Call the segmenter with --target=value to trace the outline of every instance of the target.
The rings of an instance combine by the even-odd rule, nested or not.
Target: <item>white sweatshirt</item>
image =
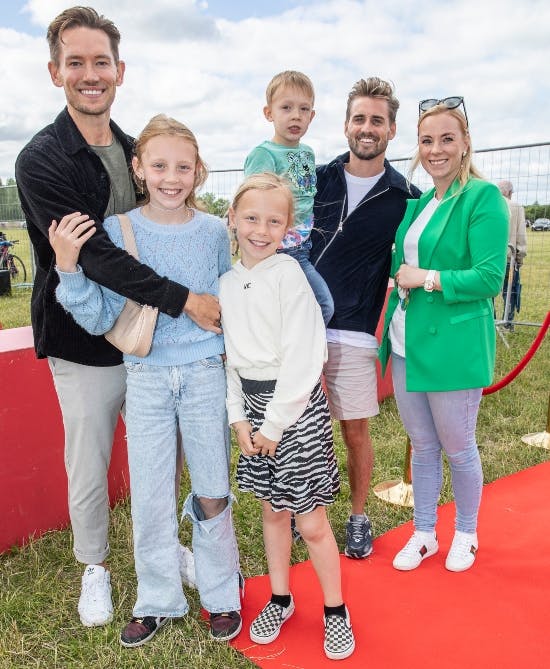
[[[326,334],[320,308],[298,262],[286,254],[276,254],[259,263],[249,271],[238,261],[228,273],[221,277],[219,297],[222,309],[222,320],[227,358],[227,408],[230,423],[246,420],[240,378],[259,380],[276,380],[275,392],[266,409],[264,422],[260,430],[266,438],[279,442],[283,431],[297,421],[306,408],[312,391],[320,377],[327,354]]]

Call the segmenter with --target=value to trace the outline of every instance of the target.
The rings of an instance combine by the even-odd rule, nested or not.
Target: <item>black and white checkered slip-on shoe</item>
[[[352,629],[349,613],[346,606],[346,618],[335,614],[324,617],[325,628],[324,647],[325,654],[329,659],[336,660],[344,659],[350,656],[355,650],[355,641]]]
[[[291,600],[288,607],[284,607],[269,601],[264,608],[251,624],[249,632],[252,641],[259,644],[268,644],[275,640],[279,635],[282,626],[292,615],[295,609],[293,599],[291,594]]]

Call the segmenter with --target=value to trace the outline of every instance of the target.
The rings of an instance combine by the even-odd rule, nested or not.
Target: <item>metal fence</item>
[[[515,187],[514,200],[524,206],[541,205],[536,209],[538,217],[550,218],[550,142],[544,143],[478,150],[474,156],[474,163],[489,181],[496,182],[503,179],[511,181]],[[549,308],[550,284],[550,232],[539,232],[527,230],[528,241],[527,256],[521,271],[522,286],[520,311],[515,317],[515,324],[540,324]],[[10,239],[10,229],[24,228],[25,224],[15,186],[0,187],[0,227]],[[216,199],[230,200],[243,176],[242,169],[212,170],[201,192],[212,193]],[[417,168],[412,176],[408,174],[411,162],[411,157],[394,159],[390,161],[397,170],[406,175],[424,191],[432,186],[431,180],[421,167]],[[20,240],[16,254],[28,259],[29,268],[27,282],[33,278],[32,257],[27,235],[21,235],[19,230]],[[504,320],[505,303],[500,296],[495,302],[495,313],[498,321]]]

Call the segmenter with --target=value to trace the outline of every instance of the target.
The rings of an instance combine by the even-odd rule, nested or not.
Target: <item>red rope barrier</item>
[[[550,325],[550,311],[549,311],[535,339],[525,355],[519,363],[504,377],[499,382],[487,387],[483,391],[483,395],[489,395],[503,388],[515,378],[529,362],[540,345]]]

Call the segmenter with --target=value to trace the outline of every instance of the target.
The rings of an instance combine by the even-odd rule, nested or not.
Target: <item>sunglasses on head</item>
[[[419,115],[438,105],[442,105],[449,109],[453,109],[458,108],[462,103],[467,126],[469,126],[468,119],[463,97],[461,96],[452,96],[441,99],[426,99],[419,102]]]

